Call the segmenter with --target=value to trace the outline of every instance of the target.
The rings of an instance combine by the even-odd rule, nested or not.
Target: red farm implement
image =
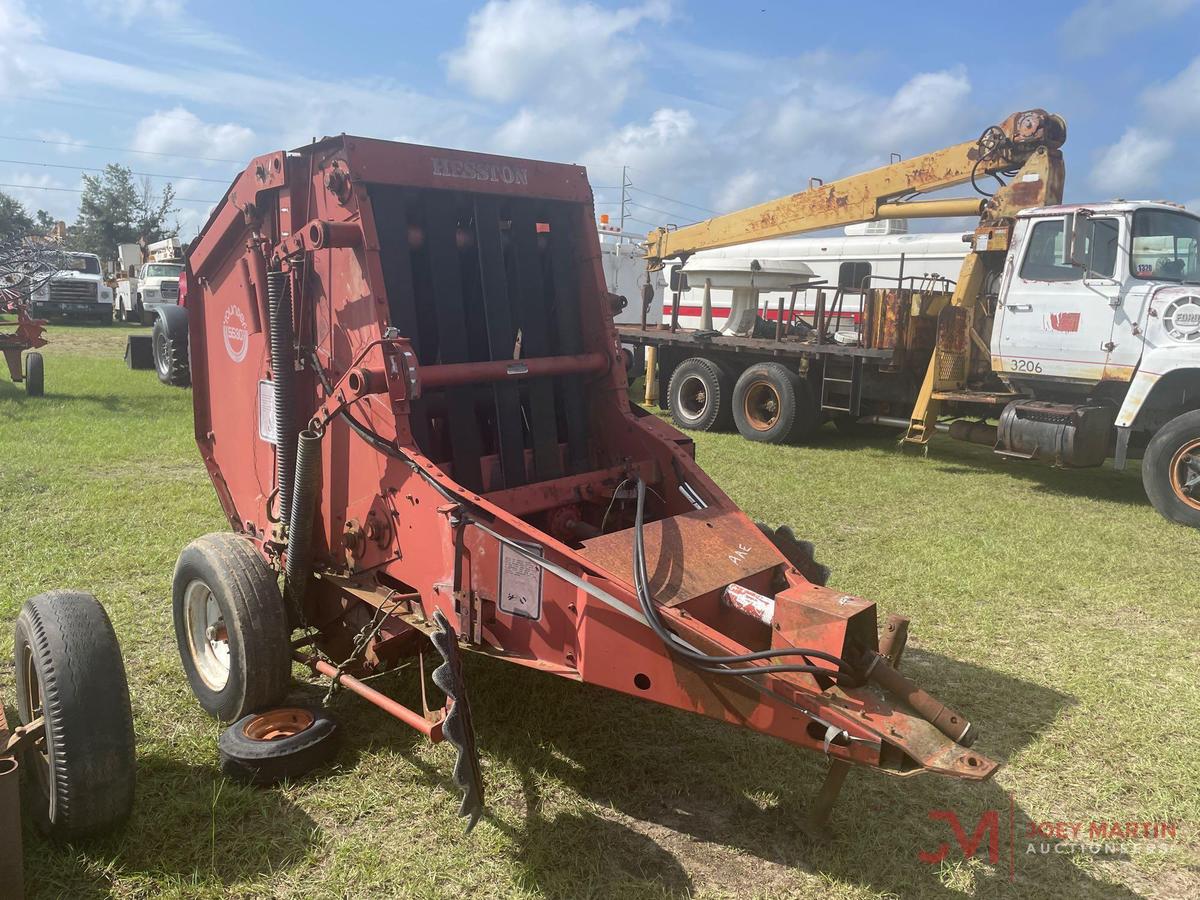
[[[459,651],[485,653],[554,676],[598,685],[771,735],[830,757],[833,768],[811,816],[821,824],[851,763],[902,776],[927,771],[980,782],[998,765],[968,748],[975,735],[967,721],[897,672],[908,622],[893,616],[880,643],[875,604],[826,586],[809,544],[751,522],[696,464],[690,439],[631,404],[602,273],[589,184],[582,168],[342,136],[258,158],[237,178],[193,245],[186,282],[197,443],[234,533],[200,538],[181,554],[174,583],[175,621],[184,667],[204,709],[231,722],[234,764],[272,780],[262,733],[299,752],[319,716],[302,709],[261,713],[285,698],[293,657],[460,753],[456,773],[473,824],[483,798]],[[444,712],[405,708],[362,681],[434,648],[445,661],[432,675],[448,696]]]

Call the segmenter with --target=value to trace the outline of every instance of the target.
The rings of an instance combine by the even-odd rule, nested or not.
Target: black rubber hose
[[[298,620],[303,624],[303,602],[312,567],[312,552],[311,543],[314,517],[321,472],[321,433],[308,429],[299,434],[297,449],[294,491],[289,526],[288,548],[285,569],[285,593]]]
[[[267,284],[269,308],[269,339],[275,404],[276,450],[275,465],[279,520],[290,525],[296,463],[295,382],[295,366],[290,279],[287,273],[275,270],[267,273]]]
[[[727,656],[711,656],[686,647],[663,624],[648,589],[649,581],[645,563],[644,524],[645,482],[639,478],[637,482],[637,499],[634,529],[633,579],[640,607],[650,626],[670,650],[703,671],[725,675],[763,674],[787,672],[798,672],[824,676],[836,679],[845,678],[860,680],[850,663],[839,657],[816,648],[781,648]],[[811,664],[787,664],[752,665],[741,668],[720,668],[729,665],[754,662],[784,656],[800,656],[806,659],[821,659],[839,667],[833,670]]]

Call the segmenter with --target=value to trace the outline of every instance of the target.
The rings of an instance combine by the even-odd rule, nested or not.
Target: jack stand
[[[828,824],[830,816],[851,766],[848,762],[838,759],[833,759],[821,788],[808,813],[801,822],[801,829],[811,839],[818,842],[828,842],[831,836]]]

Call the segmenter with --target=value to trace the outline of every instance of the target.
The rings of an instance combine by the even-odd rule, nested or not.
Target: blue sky
[[[1074,3],[850,3],[522,0],[429,3],[363,2],[282,4],[183,0],[0,0],[0,185],[23,202],[72,221],[77,208],[80,168],[122,162],[137,172],[173,176],[181,202],[180,226],[189,238],[232,176],[254,155],[340,131],[588,165],[600,212],[616,213],[622,164],[634,183],[631,229],[687,221],[799,189],[813,176],[829,180],[886,161],[892,151],[908,156],[968,139],[1014,110],[1040,106],[1063,115],[1069,122],[1067,198],[1091,201],[1115,196],[1168,198],[1200,208],[1200,177],[1191,152],[1200,125],[1200,7],[1192,0],[1090,0]]]

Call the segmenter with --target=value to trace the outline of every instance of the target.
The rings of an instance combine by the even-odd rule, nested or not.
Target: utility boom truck
[[[157,311],[164,305],[176,305],[179,295],[179,277],[183,269],[183,256],[179,239],[173,237],[149,244],[127,243],[119,245],[117,265],[119,273],[112,310],[113,320],[150,324],[157,316]]]
[[[1062,206],[1064,120],[1039,109],[1016,113],[973,140],[683,228],[650,232],[647,255],[651,271],[671,260],[672,316],[663,327],[619,326],[621,341],[656,348],[658,395],[681,427],[704,430],[732,420],[745,437],[762,442],[804,438],[829,417],[842,428],[871,423],[903,427],[906,444],[925,445],[936,431],[993,447],[1002,456],[1075,467],[1098,466],[1110,457],[1118,470],[1140,455],[1146,495],[1158,511],[1173,521],[1200,528],[1200,219],[1174,204],[1134,200]],[[868,273],[854,286],[830,287],[803,271],[774,272],[746,264],[748,291],[791,289],[789,309],[781,301],[765,316],[752,308],[743,329],[715,331],[702,306],[700,330],[679,329],[677,309],[703,251],[871,220],[978,215],[957,281],[904,274],[886,280]],[[969,182],[984,194],[984,181],[997,186],[993,194],[967,199],[914,199],[921,194]],[[849,301],[861,305],[861,323],[854,333],[832,327]],[[797,295],[816,293],[811,323],[794,314]]]

